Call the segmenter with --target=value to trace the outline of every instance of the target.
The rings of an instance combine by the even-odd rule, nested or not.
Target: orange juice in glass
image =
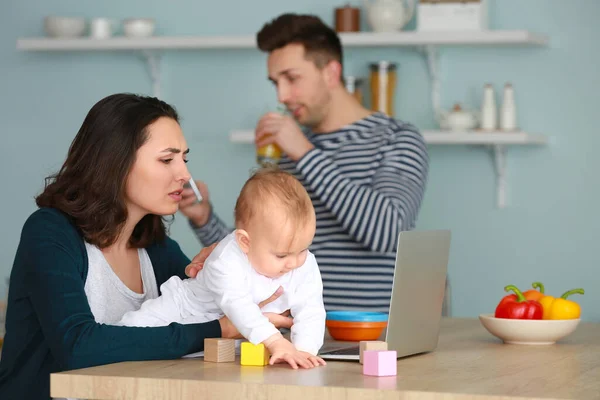
[[[270,165],[277,165],[281,157],[281,150],[279,146],[274,143],[257,148],[257,163],[263,167]]]
[[[269,165],[276,166],[279,162],[281,158],[282,152],[281,148],[275,143],[271,143],[261,147],[257,148],[257,162],[260,166],[265,167]],[[276,110],[283,115],[286,111],[285,106],[279,105]]]

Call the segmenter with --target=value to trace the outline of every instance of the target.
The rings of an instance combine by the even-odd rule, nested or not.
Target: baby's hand
[[[299,366],[303,368],[312,368],[314,365],[308,358],[305,353],[298,351],[291,342],[284,338],[281,338],[276,340],[268,346],[269,351],[271,354],[269,365],[273,365],[277,363],[286,362],[294,369],[298,369]]]
[[[325,366],[326,362],[321,358],[317,356],[315,356],[307,352],[300,351],[299,353],[306,357],[307,360],[311,363],[313,367],[317,367],[321,365]]]

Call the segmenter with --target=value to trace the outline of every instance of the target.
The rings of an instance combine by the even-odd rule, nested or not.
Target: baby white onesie
[[[118,324],[128,326],[164,326],[174,322],[184,324],[207,322],[227,315],[242,335],[254,344],[260,343],[279,331],[262,312],[281,313],[289,309],[294,320],[291,330],[291,340],[297,349],[316,355],[323,344],[325,325],[325,311],[322,294],[323,288],[320,272],[314,255],[308,251],[305,263],[300,267],[276,279],[271,279],[256,272],[235,239],[235,234],[231,233],[221,241],[206,260],[203,268],[195,278],[182,280],[176,276],[172,277],[160,286],[161,296],[144,302],[139,310],[126,313]],[[281,285],[285,292],[275,301],[260,309],[257,304],[272,295]]]

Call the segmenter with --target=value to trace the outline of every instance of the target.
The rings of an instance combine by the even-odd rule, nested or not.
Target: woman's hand
[[[221,337],[228,339],[242,339],[243,337],[227,316],[223,316],[219,321],[221,329]]]
[[[293,320],[290,316],[289,310],[288,310],[280,314],[272,313],[263,313],[277,329],[285,328],[290,329],[293,324]],[[223,316],[219,321],[221,327],[222,335],[221,333],[222,338],[239,339],[243,337],[227,316]],[[259,308],[263,309],[263,307],[279,298],[284,292],[282,287],[280,286],[271,296],[258,304]]]
[[[211,214],[211,207],[209,199],[209,193],[207,185],[203,182],[199,181],[194,181],[204,200],[198,203],[198,199],[191,188],[184,188],[182,192],[182,199],[179,203],[179,211],[189,219],[194,222],[195,225],[202,226],[208,222]]]
[[[287,310],[280,314],[269,312],[263,313],[276,328],[279,329],[283,328],[290,329],[293,324],[293,319],[289,317],[291,315],[289,310]],[[282,295],[284,291],[282,287],[280,286],[273,295],[258,304],[261,309],[268,304],[274,301]]]
[[[189,278],[195,278],[200,270],[202,270],[204,263],[214,249],[218,244],[218,241],[210,246],[204,248],[192,259],[190,263],[185,269],[185,273]]]
[[[289,317],[282,314],[270,313],[263,313],[276,328],[279,329],[285,328],[286,329],[291,329],[291,328],[293,324],[293,319]]]

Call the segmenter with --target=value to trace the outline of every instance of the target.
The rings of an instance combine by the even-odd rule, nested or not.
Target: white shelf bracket
[[[425,45],[418,48],[420,52],[425,58],[430,82],[432,107],[436,123],[440,126],[442,125],[441,90],[441,86],[439,70],[439,49],[433,45]],[[497,207],[503,210],[507,205],[507,173],[506,166],[507,150],[505,145],[491,145],[496,181],[496,199]]]
[[[439,58],[438,47],[432,45],[421,46],[420,51],[426,59],[427,66],[430,83],[432,107],[436,123],[440,126],[441,124],[441,94],[439,70]]]
[[[154,52],[148,51],[142,51],[142,55],[146,62],[147,67],[149,75],[151,79],[152,87],[152,93],[154,97],[160,98],[161,92],[161,77],[160,64],[161,58],[160,54]]]
[[[502,145],[493,145],[492,148],[494,162],[494,166],[496,177],[496,181],[497,207],[501,209],[505,208],[507,205],[507,170],[506,166],[507,152],[506,146]]]

